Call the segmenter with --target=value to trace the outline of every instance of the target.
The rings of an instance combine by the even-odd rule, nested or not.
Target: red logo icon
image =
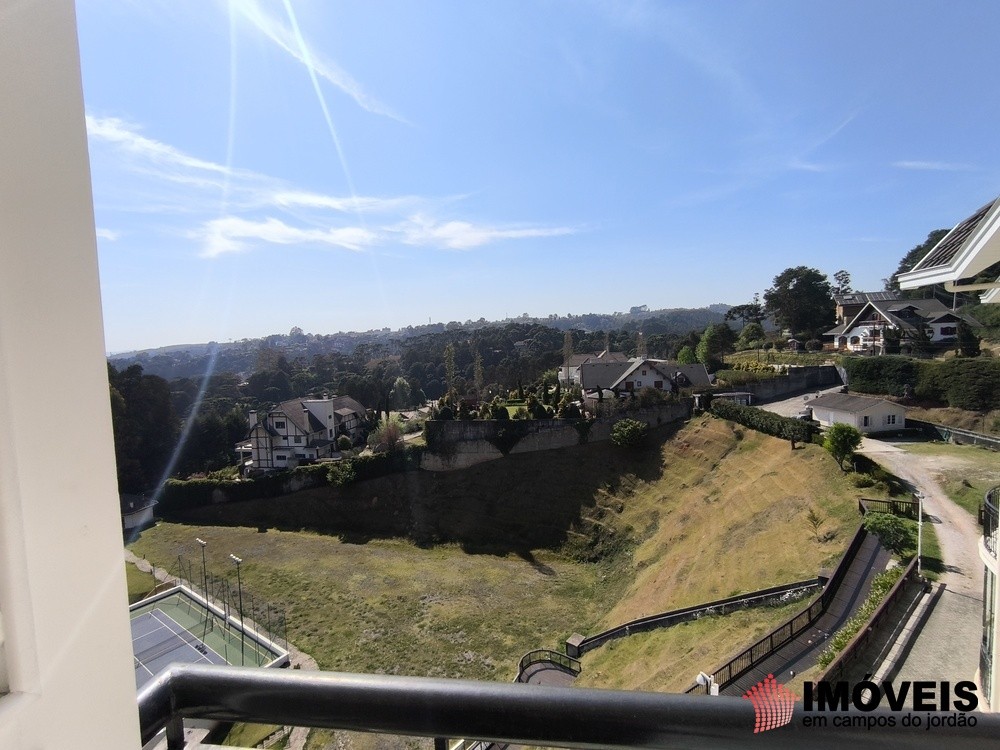
[[[773,674],[769,674],[765,680],[750,688],[742,697],[752,702],[755,712],[756,719],[754,733],[758,733],[774,729],[790,723],[795,702],[797,698],[791,691],[776,682]]]

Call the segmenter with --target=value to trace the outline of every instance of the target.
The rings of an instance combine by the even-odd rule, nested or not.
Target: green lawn
[[[132,604],[140,600],[151,591],[155,583],[151,574],[140,571],[134,565],[126,563],[125,566],[129,603]]]

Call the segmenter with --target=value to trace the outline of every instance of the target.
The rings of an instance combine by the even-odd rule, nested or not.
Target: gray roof
[[[886,302],[878,301],[869,301],[840,331],[836,328],[829,331],[823,335],[835,335],[846,332],[855,327],[866,323],[862,318],[870,307],[877,311],[888,323],[906,333],[911,334],[916,332],[916,327],[912,319],[908,320],[900,314],[909,309],[923,322],[939,321],[947,317],[964,321],[975,327],[979,324],[970,318],[954,313],[946,306],[935,298]]]
[[[580,383],[582,387],[587,389],[610,388],[633,364],[629,362],[614,362],[594,361],[585,363],[580,366]]]
[[[895,404],[884,399],[860,396],[850,394],[830,393],[805,402],[804,406],[809,407],[817,406],[843,412],[860,412],[868,410],[881,404]]]
[[[870,301],[894,301],[900,299],[899,293],[895,291],[876,291],[874,292],[850,292],[833,295],[835,302],[840,305],[861,304]]]

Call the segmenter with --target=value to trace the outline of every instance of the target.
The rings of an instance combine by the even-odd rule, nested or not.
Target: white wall
[[[0,597],[11,694],[0,697],[0,748],[137,748],[139,737],[99,292],[96,250],[74,8],[72,0],[0,0],[0,297]],[[58,448],[53,442],[53,425],[81,428],[80,439],[68,439]],[[67,421],[66,405],[71,403],[74,419]]]

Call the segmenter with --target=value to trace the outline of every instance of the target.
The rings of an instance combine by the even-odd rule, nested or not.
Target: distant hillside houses
[[[976,321],[952,311],[936,299],[901,299],[897,292],[856,292],[849,294],[835,296],[839,325],[823,334],[839,350],[877,355],[904,352],[925,344],[946,346],[957,341],[959,324],[963,322],[974,327],[979,325]]]
[[[293,468],[301,463],[332,457],[337,450],[336,443],[339,436],[347,436],[353,444],[363,439],[366,422],[365,407],[348,395],[313,399],[294,399],[283,402],[261,415],[252,410],[249,416],[250,430],[247,438],[235,447],[245,474]]]

